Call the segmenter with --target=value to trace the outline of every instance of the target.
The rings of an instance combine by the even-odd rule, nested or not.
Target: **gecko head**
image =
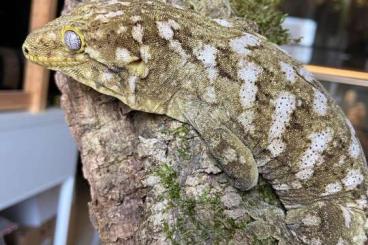
[[[124,102],[134,91],[133,82],[138,79],[144,79],[147,75],[146,62],[142,62],[148,57],[142,57],[142,44],[140,40],[140,19],[134,16],[134,12],[137,8],[130,9],[130,3],[117,0],[101,1],[89,2],[79,5],[67,14],[60,17],[28,35],[23,45],[23,52],[26,58],[35,63],[44,66],[49,69],[59,71],[100,92],[117,97]],[[132,34],[134,28],[135,35]]]
[[[81,30],[78,26],[70,25],[65,25],[59,26],[55,24],[59,21],[55,21],[29,34],[22,47],[25,57],[35,63],[54,70],[63,70],[68,67],[76,66],[85,62],[88,61],[88,56],[84,53],[85,47],[85,40]]]

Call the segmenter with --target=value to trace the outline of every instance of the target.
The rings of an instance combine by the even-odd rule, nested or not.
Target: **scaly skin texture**
[[[277,47],[258,34],[247,32],[226,20],[212,20],[194,13],[157,2],[139,1],[88,1],[29,35],[23,48],[27,58],[50,69],[57,70],[102,93],[116,97],[133,109],[150,113],[163,114],[191,125],[196,129],[221,167],[232,179],[234,186],[242,190],[251,189],[257,182],[259,172],[272,185],[287,211],[287,225],[301,244],[363,244],[366,239],[367,217],[367,166],[361,148],[350,123],[337,105],[326,93],[320,84],[295,61]],[[67,30],[73,30],[83,42],[78,51],[70,51],[64,42],[63,34]]]

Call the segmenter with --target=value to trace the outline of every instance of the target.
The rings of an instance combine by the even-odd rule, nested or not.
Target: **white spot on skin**
[[[207,67],[211,67],[216,66],[216,57],[218,50],[214,47],[210,45],[206,44],[204,46],[196,49],[194,51],[195,56]]]
[[[158,28],[159,34],[160,37],[166,40],[172,40],[174,35],[174,32],[171,25],[167,22],[161,21],[157,21],[156,24]]]
[[[310,244],[311,245],[322,245],[322,243],[320,239],[318,238],[312,238]]]
[[[171,19],[167,21],[171,27],[175,30],[179,30],[180,29],[180,25],[174,20]]]
[[[307,226],[317,226],[321,224],[321,220],[320,217],[308,214],[302,219],[303,224]]]
[[[350,209],[342,206],[340,206],[341,210],[342,210],[342,214],[344,219],[344,223],[347,228],[350,228],[352,218]]]
[[[111,18],[120,16],[124,14],[123,11],[119,10],[115,12],[108,12],[106,15],[107,18]]]
[[[352,158],[357,159],[362,153],[361,145],[360,144],[358,139],[357,139],[355,130],[352,124],[349,119],[346,119],[346,123],[349,128],[351,136],[351,143],[349,149],[349,154]]]
[[[55,40],[57,39],[57,35],[53,32],[49,32],[47,35],[48,39]]]
[[[137,41],[138,43],[142,44],[144,31],[142,25],[138,24],[132,27],[132,35],[133,39]]]
[[[90,47],[86,47],[85,50],[85,52],[89,54],[91,57],[96,58],[100,57],[101,55],[98,51]]]
[[[352,135],[351,143],[349,147],[349,153],[352,158],[357,159],[360,155],[362,151],[361,152],[361,147],[359,142],[356,136],[354,135]]]
[[[215,22],[220,25],[224,27],[232,27],[233,25],[232,23],[225,19],[214,19]]]
[[[286,63],[282,62],[280,62],[281,71],[284,73],[286,80],[292,84],[295,83],[297,77],[294,68],[290,65]]]
[[[118,0],[111,0],[106,3],[110,5],[116,4],[121,2]]]
[[[273,185],[273,188],[278,191],[285,191],[290,190],[290,187],[286,184],[275,184],[277,185]]]
[[[117,48],[115,53],[115,57],[117,61],[121,61],[124,64],[130,63],[131,62],[137,60],[137,57],[132,56],[129,50],[128,50],[124,48]]]
[[[121,34],[126,32],[127,31],[127,27],[125,26],[120,26],[117,31],[117,34]]]
[[[280,138],[276,138],[271,141],[267,148],[270,152],[273,157],[277,157],[278,156],[283,152],[285,151],[286,147],[286,146],[282,139]]]
[[[248,55],[250,52],[250,50],[246,48],[249,47],[257,46],[260,44],[260,40],[255,36],[247,33],[242,36],[238,38],[236,38],[230,41],[230,46],[233,51],[238,54],[244,56]]]
[[[327,104],[328,100],[326,96],[323,93],[316,89],[312,89],[314,90],[314,92],[313,109],[315,113],[316,113],[320,116],[325,116],[327,113],[328,108]]]
[[[207,70],[208,76],[207,76],[210,81],[213,81],[217,79],[218,75],[218,71],[216,67],[211,67],[207,68]]]
[[[348,245],[348,244],[345,240],[340,237],[336,245]]]
[[[148,63],[148,60],[151,59],[150,48],[149,46],[145,45],[144,45],[140,47],[140,55],[144,63]]]
[[[134,24],[142,20],[141,16],[132,16],[130,19]]]
[[[130,2],[120,2],[120,4],[126,6],[130,6]]]
[[[299,189],[303,187],[301,183],[297,180],[295,182],[294,180],[291,184],[292,188],[295,189]]]
[[[172,4],[172,6],[178,9],[185,9],[181,6],[176,4]]]
[[[238,118],[238,121],[243,125],[245,132],[253,133],[254,129],[254,125],[252,125],[254,117],[254,113],[253,109],[254,103],[256,99],[256,96],[258,89],[256,85],[256,80],[257,82],[259,76],[262,72],[262,68],[254,63],[241,60],[239,64],[238,78],[245,82],[242,83],[239,94],[239,99],[242,106],[245,110]]]
[[[336,181],[336,182],[328,184],[325,188],[325,192],[320,195],[325,196],[329,195],[334,194],[341,191],[342,190],[342,186],[341,186],[340,182]]]
[[[285,149],[285,145],[281,137],[290,121],[291,115],[296,108],[296,99],[294,95],[288,92],[282,91],[274,101],[275,110],[272,116],[272,124],[270,128],[268,139],[270,145],[268,147],[273,157],[275,157],[282,153]]]
[[[356,200],[357,206],[361,209],[366,209],[368,206],[368,201],[367,196],[363,195],[361,195],[359,199]]]
[[[366,235],[362,233],[361,233],[357,235],[352,238],[352,244],[361,244],[365,243],[368,239],[367,235]]]
[[[216,62],[216,58],[218,50],[214,47],[210,45],[207,44],[202,46],[195,49],[194,52],[195,55],[204,65],[207,68],[208,78],[212,81],[216,79],[218,74],[217,69],[215,68],[217,64]]]
[[[351,169],[353,170],[349,170],[347,174],[343,180],[342,181],[344,185],[347,190],[352,190],[354,189],[363,182],[364,178],[360,170],[356,169]]]
[[[106,22],[110,20],[112,18],[118,17],[123,15],[123,11],[119,10],[120,11],[110,12],[109,12],[105,14],[100,14],[95,17],[95,20],[97,20],[101,21]]]
[[[112,74],[108,72],[104,72],[101,77],[101,81],[108,82],[106,81],[111,81],[113,79],[113,75]]]
[[[204,92],[202,96],[203,99],[207,102],[212,104],[217,102],[216,92],[214,87],[212,86],[208,87],[207,87]]]
[[[176,40],[170,40],[169,43],[169,47],[181,56],[183,60],[182,62],[185,63],[188,58],[188,55],[187,55],[182,47],[181,43]]]
[[[311,178],[314,172],[315,171],[311,168],[305,168],[307,169],[303,169],[299,171],[296,175],[297,178],[301,180],[306,180]]]
[[[176,40],[173,40],[174,34],[174,33],[173,29],[177,31],[180,27],[178,23],[173,20],[169,20],[167,21],[157,21],[156,24],[158,28],[159,34],[160,37],[164,39],[169,41],[169,47],[181,56],[183,60],[182,62],[185,63],[188,58],[188,56],[185,52],[181,44],[181,43]]]
[[[101,30],[97,30],[97,32],[95,34],[97,38],[103,38],[105,36],[105,32]]]
[[[238,116],[237,120],[241,123],[243,127],[245,132],[248,133],[253,133],[255,128],[253,124],[252,125],[254,118],[254,111],[252,110],[246,110]]]
[[[314,245],[322,245],[322,243],[320,239],[321,238],[316,238],[314,237],[310,239],[309,239],[305,236],[304,235],[299,238],[303,241],[303,244]]]
[[[130,76],[128,79],[128,83],[130,91],[130,92],[134,94],[136,90],[136,85],[138,81],[139,78],[136,76]]]
[[[331,128],[327,128],[327,129],[317,133],[313,133],[307,137],[310,139],[311,143],[310,147],[305,151],[300,160],[299,171],[296,175],[297,179],[305,180],[309,179],[313,174],[314,170],[313,169],[316,164],[321,160],[322,154],[327,148],[329,144],[333,138],[333,131]]]
[[[116,4],[120,4],[125,6],[129,6],[130,4],[130,2],[122,2],[119,0],[112,0],[108,2],[109,5]]]
[[[269,156],[263,156],[260,158],[255,159],[256,161],[256,163],[258,167],[262,167],[266,165],[271,159]]]
[[[241,80],[245,81],[244,82],[241,87],[240,92],[240,102],[245,110],[246,109],[253,107],[256,99],[256,94],[258,90],[258,89],[255,83],[258,79],[259,75],[261,74],[262,70],[259,66],[254,63],[250,62],[241,61],[239,64],[240,68],[238,72],[238,76]]]

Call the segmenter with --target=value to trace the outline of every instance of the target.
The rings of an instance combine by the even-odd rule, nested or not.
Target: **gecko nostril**
[[[26,54],[30,53],[29,52],[28,48],[24,46],[23,47],[23,52]]]

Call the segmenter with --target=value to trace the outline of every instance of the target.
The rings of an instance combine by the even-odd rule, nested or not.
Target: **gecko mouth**
[[[83,63],[87,61],[86,60],[85,57],[81,56],[69,57],[49,57],[31,54],[27,47],[23,46],[23,53],[26,58],[32,62],[43,66],[50,67],[65,67],[78,65]]]
[[[83,63],[86,61],[83,59],[71,58],[59,57],[49,58],[51,57],[38,56],[29,54],[25,54],[25,56],[26,58],[34,63],[48,67],[64,67],[78,65]]]

